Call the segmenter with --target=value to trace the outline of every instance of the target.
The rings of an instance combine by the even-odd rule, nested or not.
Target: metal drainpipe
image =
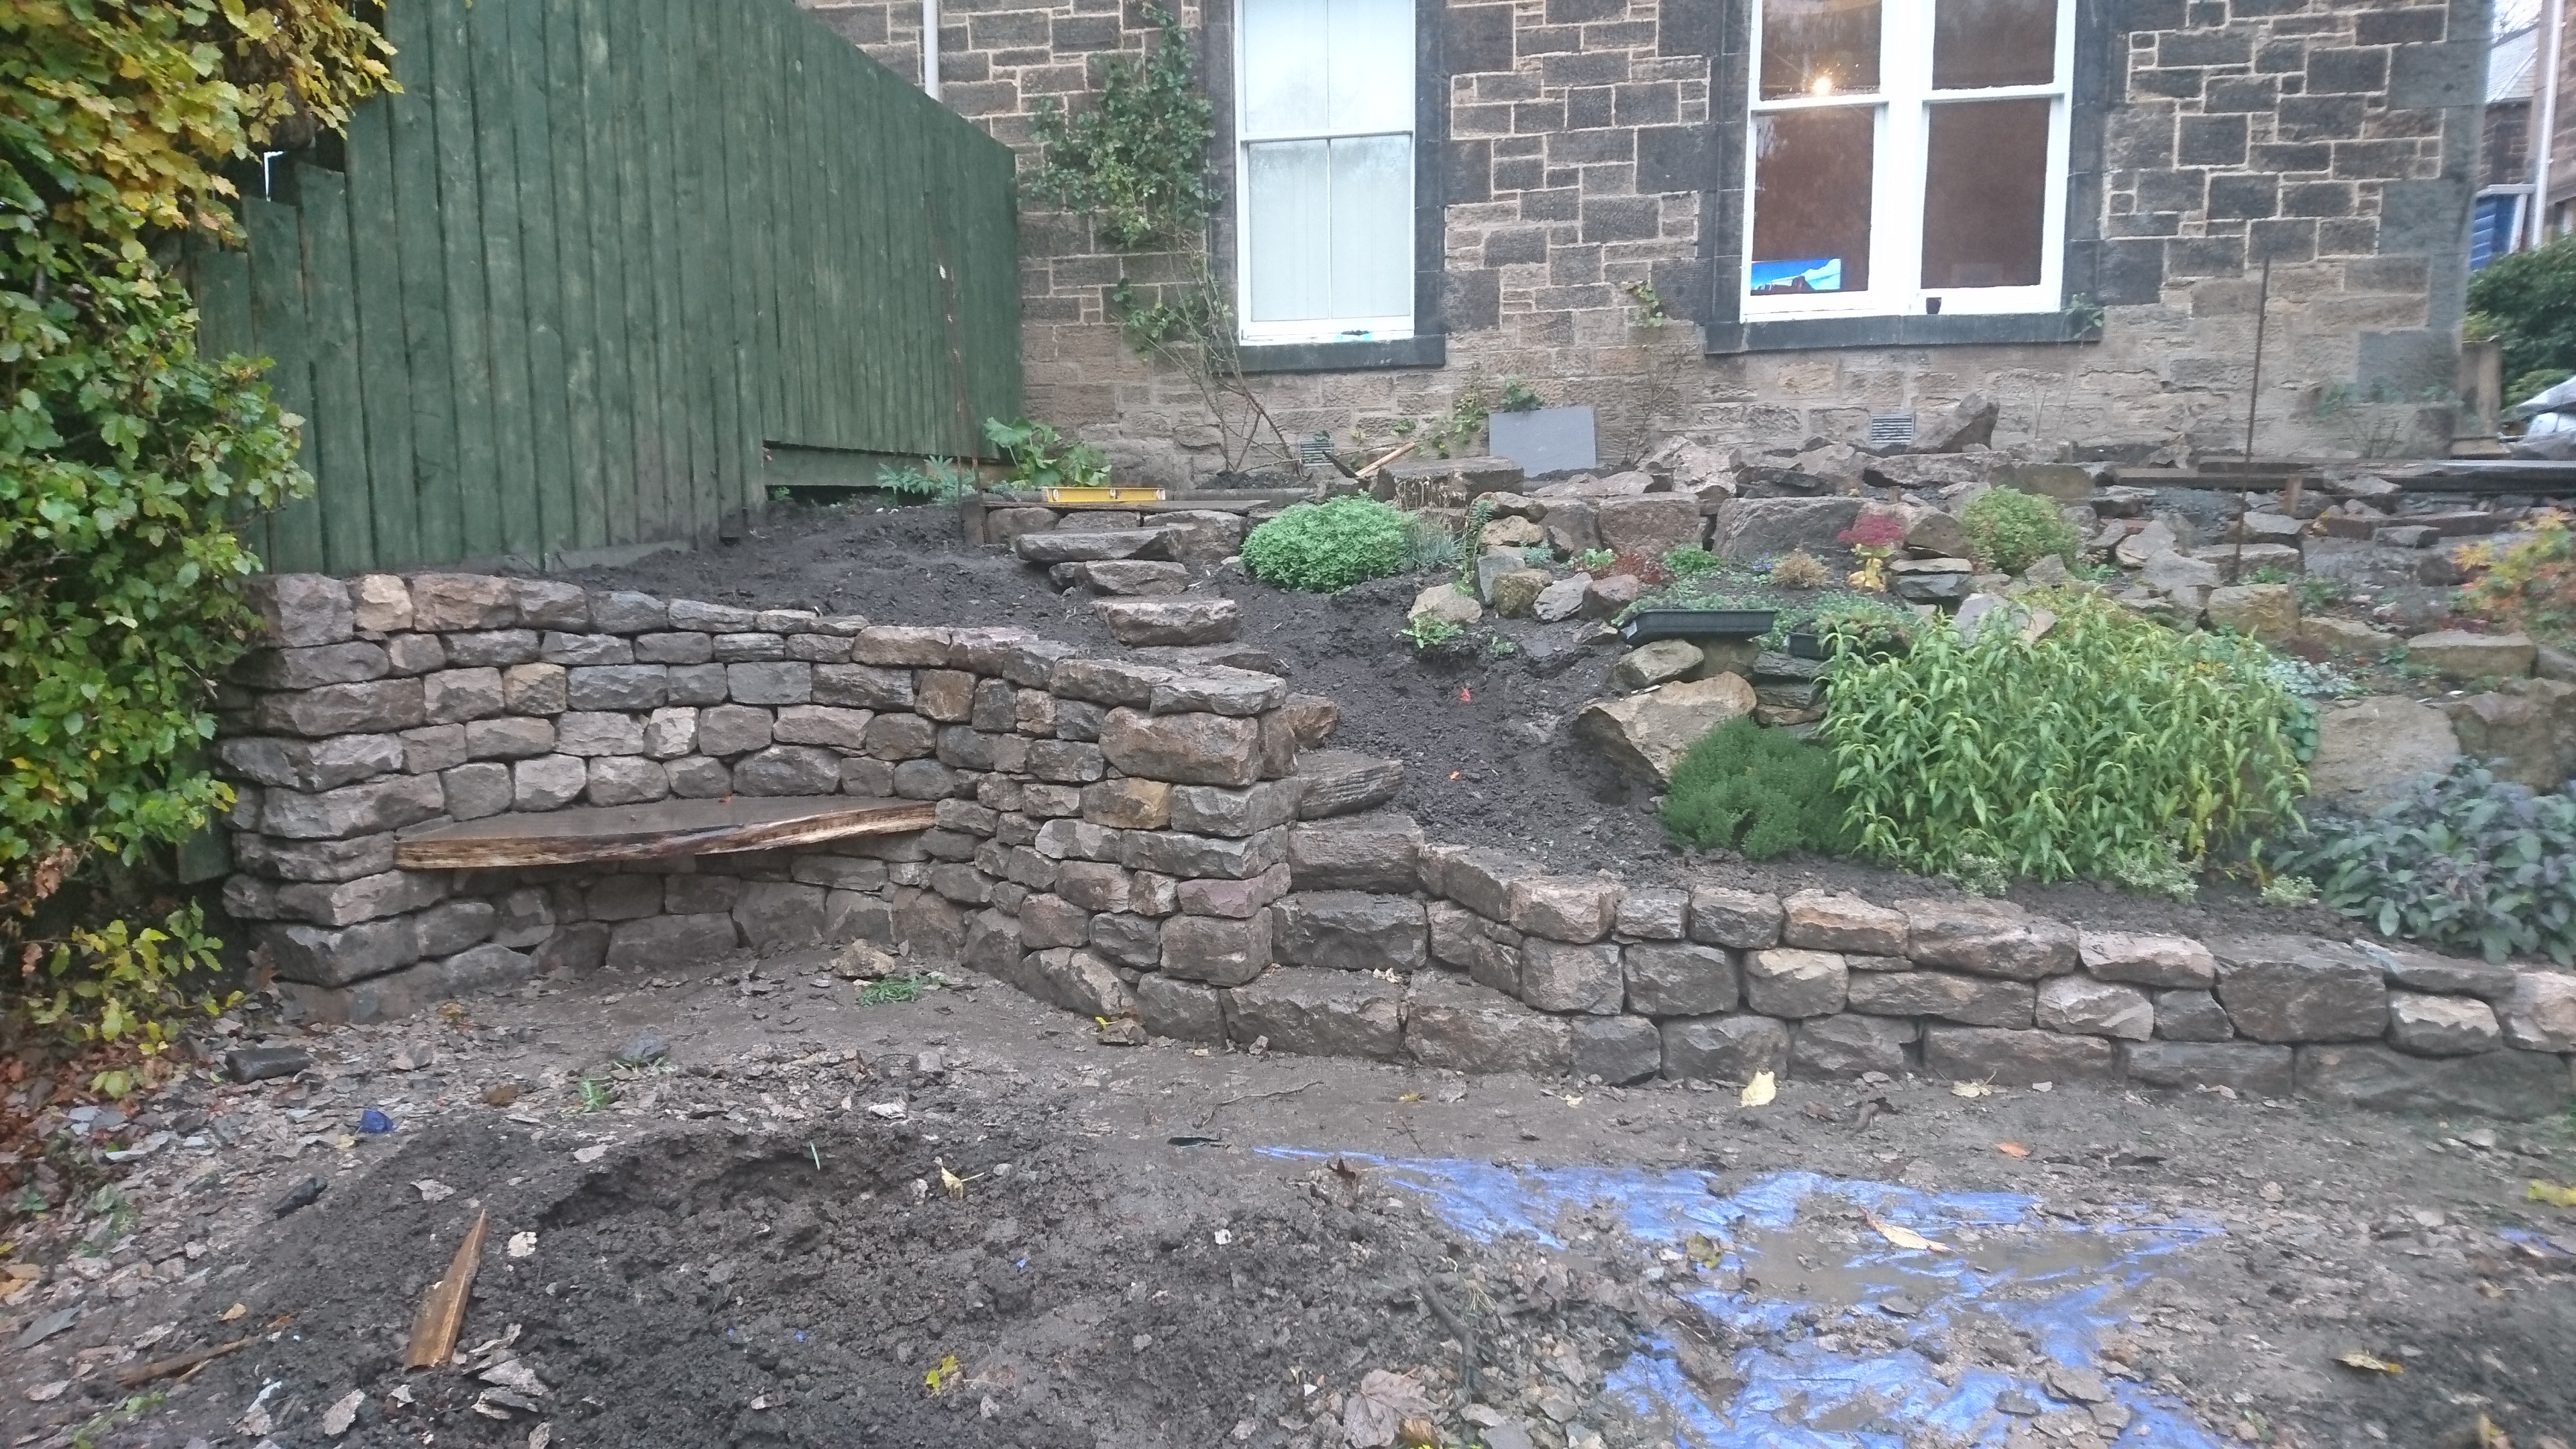
[[[2529,226],[2525,237],[2527,246],[2536,247],[2546,239],[2556,118],[2564,26],[2564,0],[2548,0],[2544,22],[2547,32],[2541,90],[2539,125],[2535,141],[2534,189]]]
[[[922,85],[926,95],[937,101],[941,96],[941,85],[939,51],[939,26],[940,16],[938,0],[921,0],[921,25]]]

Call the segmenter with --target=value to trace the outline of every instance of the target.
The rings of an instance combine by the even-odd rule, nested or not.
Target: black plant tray
[[[1622,637],[1631,645],[1667,639],[1742,638],[1758,637],[1770,632],[1778,618],[1773,610],[1648,609],[1635,614],[1622,629]]]
[[[1826,645],[1824,636],[1812,631],[1792,631],[1786,635],[1787,653],[1790,657],[1811,660],[1829,660],[1835,652]],[[1871,657],[1886,657],[1907,652],[1909,642],[1902,638],[1872,640],[1865,651]]]

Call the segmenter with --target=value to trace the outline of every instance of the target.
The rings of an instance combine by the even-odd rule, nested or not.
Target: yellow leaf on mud
[[[2354,1350],[2337,1355],[2334,1361],[2345,1366],[2364,1371],[2394,1376],[2403,1373],[2402,1364],[2359,1350]]]
[[[2576,1186],[2561,1186],[2538,1180],[2530,1180],[2527,1189],[2527,1199],[2565,1208],[2576,1208]]]
[[[1977,1098],[1992,1095],[1994,1089],[1986,1083],[1962,1081],[1953,1083],[1951,1090],[1953,1095],[1963,1098]]]
[[[938,1164],[938,1173],[943,1190],[954,1200],[963,1201],[965,1197],[965,1181],[942,1164]]]
[[[1773,1072],[1765,1071],[1754,1074],[1743,1089],[1740,1098],[1740,1105],[1747,1108],[1765,1105],[1774,1101],[1777,1095],[1776,1081]]]
[[[1947,1245],[1927,1238],[1905,1226],[1888,1222],[1872,1214],[1864,1214],[1869,1225],[1890,1243],[1902,1249],[1935,1252],[1948,1251]]]
[[[2031,1153],[2031,1149],[2017,1142],[2005,1141],[1996,1143],[1996,1150],[2014,1159],[2027,1159]]]
[[[237,1302],[218,1315],[221,1322],[234,1322],[247,1315],[248,1310],[245,1304]]]
[[[947,1384],[960,1373],[959,1359],[952,1353],[943,1356],[939,1363],[926,1373],[924,1381],[930,1393],[934,1395],[940,1393]]]

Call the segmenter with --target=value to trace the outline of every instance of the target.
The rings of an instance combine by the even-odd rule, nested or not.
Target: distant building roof
[[[2530,98],[2537,93],[2539,64],[2539,28],[2535,23],[2510,31],[2499,31],[2491,43],[2485,99],[2490,102]]]

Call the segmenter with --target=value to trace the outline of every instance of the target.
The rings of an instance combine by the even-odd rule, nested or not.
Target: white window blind
[[[1413,0],[1242,0],[1237,30],[1239,307],[1245,341],[1282,342],[1400,338],[1412,335],[1415,72]]]
[[[2074,0],[1759,0],[1746,157],[1748,206],[1744,315],[1748,318],[2055,311],[2061,308]]]

